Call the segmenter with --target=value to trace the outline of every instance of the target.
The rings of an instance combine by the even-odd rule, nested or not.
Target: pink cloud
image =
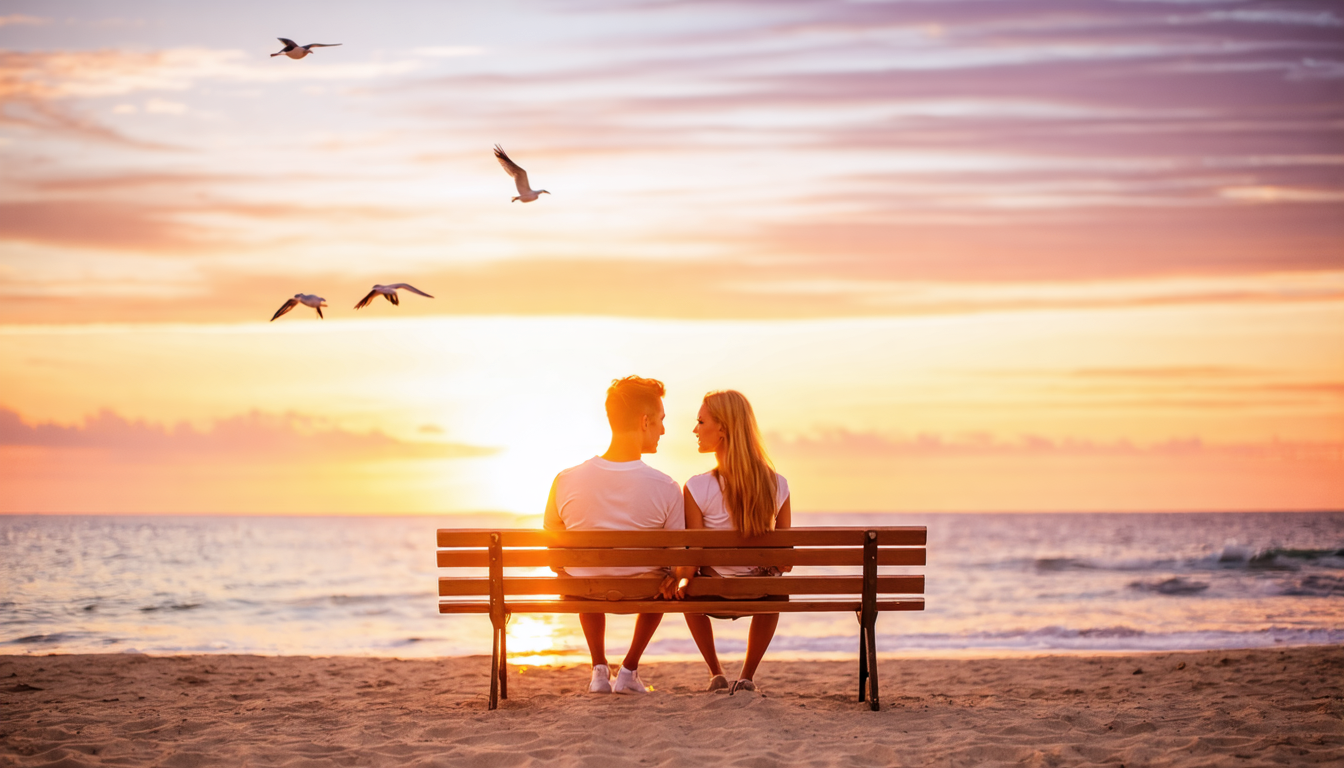
[[[1074,437],[1052,438],[1029,434],[1007,439],[987,434],[948,436],[924,434],[901,438],[877,433],[832,429],[810,435],[792,436],[770,435],[769,444],[780,456],[817,457],[902,457],[947,458],[990,456],[1019,457],[1105,457],[1230,458],[1270,461],[1295,460],[1338,463],[1344,473],[1344,442],[1273,441],[1232,444],[1207,443],[1198,437],[1172,439],[1145,444],[1122,440],[1108,442]]]
[[[26,424],[16,411],[0,408],[0,447],[30,447],[50,449],[99,449],[129,460],[190,460],[212,457],[247,462],[347,459],[356,460],[398,458],[461,458],[493,454],[497,449],[456,443],[403,441],[379,432],[356,433],[333,427],[317,419],[293,413],[269,414],[256,411],[215,421],[209,429],[199,430],[186,423],[171,426],[127,419],[106,408],[79,424],[63,425],[52,422]]]

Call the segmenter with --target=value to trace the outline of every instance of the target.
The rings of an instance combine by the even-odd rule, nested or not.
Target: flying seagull
[[[300,304],[315,309],[319,318],[324,318],[321,307],[327,306],[325,299],[316,295],[306,294],[297,294],[277,310],[271,319],[271,322],[292,310],[296,306]]]
[[[340,44],[319,44],[317,43],[300,46],[291,40],[284,38],[276,38],[286,45],[280,52],[271,54],[271,57],[286,55],[291,58],[296,60],[301,59],[310,53],[312,53],[311,49],[317,47],[333,47],[342,45]]]
[[[429,294],[425,293],[406,283],[399,283],[387,285],[374,285],[371,291],[356,305],[354,309],[360,309],[371,303],[380,293],[390,302],[395,305],[399,305],[398,289],[405,289],[413,293],[430,298],[435,298]]]
[[[511,160],[501,147],[497,144],[494,148],[494,155],[504,169],[515,181],[519,196],[513,197],[511,202],[520,201],[525,203],[537,200],[540,194],[551,194],[546,190],[534,190],[530,188],[527,172]]]

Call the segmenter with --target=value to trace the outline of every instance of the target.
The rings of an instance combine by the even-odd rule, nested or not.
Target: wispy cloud
[[[169,251],[197,250],[207,246],[191,229],[172,221],[170,209],[108,202],[65,201],[61,202],[22,202],[0,203],[0,239],[102,249],[160,252]]]
[[[812,261],[555,259],[481,261],[414,268],[414,283],[439,297],[438,301],[408,302],[397,308],[397,317],[440,315],[594,315],[653,318],[754,319],[886,316],[924,316],[1071,311],[1104,312],[1139,308],[1300,305],[1327,307],[1344,303],[1344,273],[1287,273],[1256,276],[1084,283],[1069,281],[916,281],[881,275],[840,279],[828,276],[834,269]],[[185,275],[179,268],[134,262],[121,280],[105,272],[86,284],[71,280],[44,286],[45,278],[36,279],[27,271],[0,275],[0,324],[116,322],[238,322],[270,317],[277,299],[299,290],[315,291],[335,302],[354,304],[373,284],[390,281],[388,274],[409,274],[405,268],[370,271],[368,266],[337,272],[319,263],[309,270],[278,268],[260,275],[222,268],[203,258]],[[165,254],[211,254],[222,250],[265,247],[225,240],[205,240],[202,233],[179,234],[155,221],[127,233],[127,241]],[[346,310],[331,310],[330,318],[338,322]],[[172,275],[171,289],[162,289]]]
[[[1034,435],[1005,438],[987,434],[948,436],[929,434],[901,438],[878,433],[832,429],[799,436],[769,435],[769,443],[773,451],[782,456],[815,457],[858,457],[873,458],[911,456],[949,458],[982,456],[1103,457],[1237,458],[1270,461],[1284,460],[1344,463],[1344,442],[1271,441],[1254,443],[1210,443],[1198,438],[1178,438],[1143,444],[1123,440],[1104,441],[1075,437],[1056,438]]]
[[[431,47],[418,47],[411,50],[412,55],[433,58],[450,58],[474,56],[478,56],[485,53],[485,49],[477,46],[433,46]]]
[[[9,14],[11,15],[0,16],[0,27],[26,25],[30,26],[43,25],[49,23],[50,19],[19,14]]]
[[[275,414],[254,412],[217,420],[202,430],[186,424],[168,425],[128,419],[108,409],[75,423],[27,422],[15,411],[0,407],[0,509],[0,513],[351,513],[426,512],[460,508],[461,503],[435,485],[434,478],[451,465],[496,454],[495,448],[442,441],[398,439],[379,432],[351,432],[321,419],[292,413]]]
[[[144,149],[181,148],[172,144],[136,139],[82,115],[74,104],[81,100],[130,95],[143,92],[185,92],[202,83],[229,84],[250,84],[307,81],[349,83],[415,71],[417,65],[413,59],[384,62],[338,63],[322,68],[278,68],[256,60],[242,51],[199,48],[179,48],[145,52],[110,49],[87,51],[0,51],[0,123],[65,133],[76,139],[101,141]],[[184,104],[156,96],[145,105],[148,113],[181,114],[188,110]]]
[[[242,249],[247,241],[229,225],[241,220],[307,224],[318,221],[347,222],[354,220],[394,220],[408,218],[410,211],[355,205],[322,206],[276,203],[219,201],[182,204],[166,202],[172,195],[172,189],[163,189],[163,203],[79,199],[21,202],[0,202],[0,241],[15,241],[65,247],[141,253],[182,255],[216,253],[225,248]],[[171,177],[136,176],[120,179],[106,177],[92,180],[64,179],[53,184],[56,189],[130,189],[157,186],[172,187]]]
[[[209,429],[199,430],[186,423],[170,426],[130,420],[106,409],[77,424],[63,425],[52,422],[26,423],[16,411],[0,408],[0,446],[25,446],[58,449],[99,449],[130,460],[195,461],[211,457],[246,463],[284,461],[335,460],[372,460],[402,458],[460,458],[484,456],[497,452],[494,448],[445,442],[409,442],[393,438],[379,432],[354,433],[331,426],[322,420],[294,413],[268,414],[257,412],[216,420]]]

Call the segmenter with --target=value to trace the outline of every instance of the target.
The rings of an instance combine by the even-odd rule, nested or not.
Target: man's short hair
[[[664,384],[656,379],[629,376],[613,381],[607,392],[605,408],[610,426],[614,431],[627,431],[638,430],[641,426],[641,417],[645,415],[653,416],[657,413],[661,399],[665,394]]]

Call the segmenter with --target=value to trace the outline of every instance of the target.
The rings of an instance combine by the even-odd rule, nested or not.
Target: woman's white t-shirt
[[[730,530],[734,528],[731,516],[726,509],[721,486],[712,471],[691,477],[684,485],[701,511],[704,527],[711,529],[725,529]],[[776,473],[777,483],[775,506],[776,516],[789,496],[789,489],[785,477]],[[715,566],[714,570],[725,576],[742,576],[751,575],[756,569],[749,566]]]

